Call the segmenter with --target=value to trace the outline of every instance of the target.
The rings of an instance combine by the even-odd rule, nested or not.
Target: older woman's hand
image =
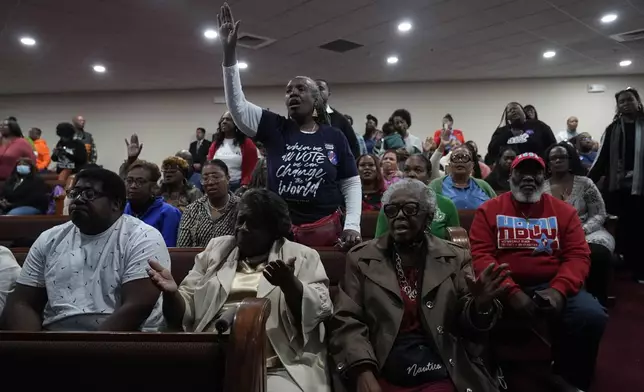
[[[509,288],[508,286],[502,286],[502,283],[509,274],[508,268],[508,264],[502,264],[495,268],[495,264],[492,263],[483,271],[477,279],[466,274],[466,282],[471,293],[474,298],[477,309],[489,309],[492,305],[493,300],[505,294]]]
[[[344,230],[341,235],[341,237],[339,240],[338,245],[342,248],[347,250],[358,244],[362,242],[362,237],[361,239],[360,233],[354,230]]]
[[[269,261],[263,272],[263,275],[267,281],[273,285],[283,289],[293,287],[294,280],[297,279],[294,274],[294,265],[296,258],[294,257],[285,262],[281,260]]]
[[[149,260],[149,264],[151,268],[148,268],[147,271],[152,281],[161,291],[169,293],[173,293],[178,291],[178,286],[174,280],[172,275],[170,271],[162,266],[161,264],[155,261]]]

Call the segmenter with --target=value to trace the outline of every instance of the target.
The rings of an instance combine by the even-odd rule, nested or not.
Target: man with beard
[[[125,207],[124,214],[130,215],[138,218],[149,225],[157,229],[162,235],[165,241],[167,247],[176,247],[179,224],[182,215],[179,209],[164,201],[163,197],[157,196],[158,190],[157,182],[161,177],[161,173],[159,167],[153,163],[141,160],[138,160],[130,166],[125,180],[127,195],[127,203]]]
[[[502,148],[509,145],[514,146],[519,153],[532,152],[542,156],[548,147],[556,143],[556,139],[550,127],[544,123],[536,119],[528,120],[522,106],[516,102],[511,102],[506,107],[502,119],[503,126],[498,128],[494,133],[488,146],[488,150],[485,160],[485,164],[490,165],[494,164],[499,157],[500,152]]]
[[[570,384],[587,392],[591,383],[600,341],[607,321],[607,315],[596,299],[582,288],[589,271],[590,253],[577,211],[565,202],[544,193],[545,162],[534,153],[525,153],[518,156],[511,165],[510,187],[511,191],[487,202],[478,209],[470,229],[471,249],[474,269],[478,274],[491,264],[499,265],[507,263],[511,274],[504,282],[508,287],[508,293],[505,303],[510,314],[532,323],[541,318],[551,321],[555,339],[553,346],[554,371]]]
[[[29,251],[14,291],[10,294],[0,323],[4,329],[26,331],[52,330],[57,331],[156,331],[162,323],[162,304],[158,290],[150,280],[146,270],[150,259],[170,268],[170,256],[161,235],[157,230],[136,218],[123,214],[126,197],[126,186],[117,174],[104,169],[84,169],[76,175],[75,183],[69,191],[71,221],[48,230],[41,234]]]

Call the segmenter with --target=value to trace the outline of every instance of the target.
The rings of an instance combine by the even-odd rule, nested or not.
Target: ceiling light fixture
[[[93,66],[93,70],[98,73],[105,73],[106,71],[106,67],[102,65],[98,65],[98,64]]]
[[[218,33],[216,30],[212,29],[208,29],[204,31],[204,36],[208,39],[214,39],[218,37]]]
[[[387,61],[388,64],[395,64],[399,61],[398,57],[394,56],[389,56],[391,57],[388,57],[386,61]]]
[[[20,40],[21,43],[26,46],[34,46],[36,43],[35,39],[34,39],[30,37],[24,37],[20,38]]]
[[[246,69],[248,68],[248,64],[245,62],[238,62],[238,65],[239,69]]]
[[[543,57],[546,58],[551,58],[555,57],[556,53],[555,51],[547,51],[543,53]]]
[[[612,13],[611,13],[603,16],[602,15],[601,22],[604,23],[611,23],[615,21],[618,17],[616,14]]]
[[[619,65],[622,67],[626,67],[631,65],[632,63],[632,61],[630,60],[624,60],[619,63]]]
[[[405,22],[401,22],[398,26],[398,30],[401,32],[407,32],[411,30],[412,26],[412,25],[410,22],[406,21]]]

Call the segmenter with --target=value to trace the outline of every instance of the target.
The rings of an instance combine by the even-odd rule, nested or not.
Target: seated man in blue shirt
[[[125,180],[127,195],[127,202],[124,213],[138,218],[149,225],[157,229],[162,235],[165,241],[167,247],[175,247],[176,245],[181,214],[180,210],[164,201],[162,197],[157,196],[158,188],[157,183],[161,176],[160,168],[154,163],[138,160],[128,168],[127,176]]]

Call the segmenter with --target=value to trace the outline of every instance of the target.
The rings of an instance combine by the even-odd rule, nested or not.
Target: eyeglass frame
[[[411,201],[400,204],[396,203],[390,203],[383,205],[383,212],[387,218],[392,219],[398,216],[402,210],[404,217],[410,217],[417,216],[421,211],[421,207],[419,202]],[[413,213],[407,213],[403,208],[408,205],[414,205],[417,210]],[[395,214],[391,214],[391,215],[386,212],[388,206],[395,206],[396,210]]]
[[[66,196],[72,200],[78,200],[82,196],[84,200],[90,202],[102,197],[106,197],[107,196],[104,192],[100,192],[92,188],[83,188],[82,190],[78,190],[75,188],[66,190]],[[94,192],[95,196],[91,198],[88,197],[84,194],[89,191]],[[75,195],[74,197],[74,193],[78,193]]]

